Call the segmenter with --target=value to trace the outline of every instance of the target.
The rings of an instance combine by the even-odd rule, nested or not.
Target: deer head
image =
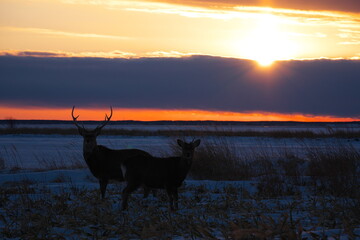
[[[112,107],[110,107],[111,111],[110,115],[109,117],[106,113],[104,122],[93,130],[86,130],[84,126],[80,126],[77,121],[79,115],[75,117],[74,112],[75,106],[73,106],[71,115],[72,113],[73,122],[76,126],[78,129],[80,135],[83,136],[84,140],[83,149],[84,149],[84,153],[91,153],[93,149],[97,146],[96,137],[101,133],[101,129],[108,124],[113,114]]]
[[[182,158],[186,159],[189,165],[191,163],[194,153],[195,148],[199,146],[200,144],[200,139],[194,140],[192,142],[188,143],[183,141],[179,139],[178,138],[177,142],[180,147],[181,147],[182,151]]]

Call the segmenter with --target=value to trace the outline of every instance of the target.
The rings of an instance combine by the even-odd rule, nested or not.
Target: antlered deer
[[[148,153],[139,149],[135,149],[113,150],[101,145],[97,145],[96,137],[101,133],[101,129],[108,124],[112,116],[112,107],[110,115],[111,116],[105,115],[105,121],[101,125],[97,127],[93,130],[88,130],[81,126],[77,123],[77,119],[79,115],[75,117],[74,114],[75,105],[72,109],[72,114],[73,122],[78,129],[79,133],[83,138],[83,156],[92,174],[99,180],[101,194],[102,200],[105,196],[106,189],[109,181],[110,180],[124,181],[124,177],[122,173],[121,166],[122,162],[127,159],[133,157],[139,156],[148,157],[152,156]],[[148,190],[145,188],[145,195],[148,195]]]
[[[145,186],[149,188],[156,188],[165,189],[168,195],[171,210],[174,210],[174,199],[175,201],[175,208],[178,209],[178,189],[182,184],[186,177],[191,167],[195,148],[199,146],[200,140],[193,141],[188,143],[178,139],[177,142],[182,150],[182,155],[178,157],[159,158],[145,155],[128,158],[122,163],[123,174],[127,183],[127,185],[123,191],[122,210],[126,209],[128,205],[128,199],[130,194],[140,186]]]

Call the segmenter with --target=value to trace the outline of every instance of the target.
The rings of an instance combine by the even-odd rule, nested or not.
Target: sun
[[[260,56],[257,58],[253,60],[256,60],[258,64],[264,67],[269,66],[271,66],[273,62],[275,62],[277,59],[275,57],[271,56]]]
[[[289,59],[293,57],[296,48],[292,41],[289,38],[288,34],[280,29],[280,19],[277,17],[270,14],[262,14],[258,16],[257,22],[255,25],[243,39],[241,42],[241,53],[242,57],[243,57],[257,61],[259,65],[264,66],[270,66],[274,61],[279,60]]]

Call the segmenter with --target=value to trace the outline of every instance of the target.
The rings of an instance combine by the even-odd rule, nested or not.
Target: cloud
[[[51,52],[33,51],[15,51],[9,50],[11,51],[0,51],[0,56],[10,56],[29,57],[68,57],[70,56],[66,53],[60,52]]]
[[[316,1],[308,0],[291,0],[293,1],[285,0],[259,1],[260,0],[195,0],[170,0],[154,0],[151,2],[158,2],[169,3],[210,8],[226,8],[236,6],[255,6],[262,7],[285,8],[289,9],[310,10],[323,10],[336,11],[353,12],[360,13],[360,6],[358,0],[344,0],[340,1],[336,0],[320,0]]]
[[[113,10],[133,11],[157,14],[173,14],[185,17],[194,18],[207,18],[229,20],[229,19],[240,18],[246,19],[251,18],[257,18],[259,14],[271,14],[290,18],[294,18],[294,21],[304,24],[332,24],[350,27],[357,27],[360,20],[360,5],[356,2],[359,0],[346,0],[342,1],[326,0],[315,1],[305,0],[297,0],[293,1],[283,0],[266,1],[250,0],[232,0],[228,1],[214,0],[184,0],[186,1],[152,0],[122,1],[123,0],[100,1],[72,0],[63,0],[62,2],[67,4],[94,5]]]
[[[133,38],[128,37],[112,35],[97,34],[91,33],[82,33],[68,32],[55,30],[51,29],[35,28],[31,28],[11,27],[6,27],[2,26],[4,27],[0,27],[0,29],[9,31],[22,32],[29,32],[37,34],[52,35],[60,36],[65,37],[86,38],[100,38],[104,39],[121,40],[130,40]]]
[[[339,32],[338,36],[343,39],[347,39],[347,41],[340,42],[339,44],[348,45],[360,45],[360,31],[358,30],[359,31],[348,29],[340,29],[340,34]]]
[[[82,58],[86,57],[91,58],[119,58],[123,59],[138,58],[177,58],[186,57],[194,55],[199,55],[194,53],[184,53],[176,51],[163,51],[147,52],[142,54],[138,54],[116,50],[108,52],[81,52],[77,53],[73,52],[51,51],[30,51],[10,50],[0,51],[0,56],[4,56],[31,57],[69,57],[67,58],[75,57]]]
[[[168,4],[215,9],[228,9],[233,7],[242,6],[269,7],[305,10],[321,10],[351,12],[360,13],[360,6],[357,0],[319,0],[315,1],[311,0],[274,0],[270,1],[248,0],[176,0],[146,0],[126,1],[120,0],[98,1],[74,0],[62,0],[63,3],[72,4],[83,4],[100,5],[111,9],[115,9],[127,7],[130,4],[134,6],[138,9],[145,9],[149,6],[153,8],[163,7],[163,4]]]
[[[83,52],[77,53],[73,52],[51,51],[27,51],[13,50],[9,50],[7,51],[0,51],[0,56],[13,56],[22,57],[26,56],[31,57],[66,57],[70,58],[73,57],[106,58],[136,58],[140,57],[137,54],[133,53],[116,50],[108,52]],[[161,53],[149,53],[148,56],[153,56],[153,54],[158,56],[162,56]],[[175,53],[167,53],[168,56],[175,56]],[[166,56],[166,53],[163,53],[163,56]]]
[[[285,113],[296,113],[345,117],[360,117],[360,82],[358,78],[360,74],[360,60],[324,60],[290,61],[278,62],[273,67],[266,69],[258,67],[256,63],[252,61],[217,57],[199,56],[176,58],[147,58],[125,59],[85,58],[40,58],[26,57],[0,56],[0,105],[10,105],[51,107],[70,107],[74,105],[81,107],[106,107],[111,106],[125,108],[180,109],[192,109],[216,111],[247,112],[255,111]]]

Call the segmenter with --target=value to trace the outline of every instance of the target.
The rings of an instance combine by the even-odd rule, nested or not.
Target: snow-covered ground
[[[257,196],[256,181],[205,181],[186,180],[180,191],[180,209],[175,212],[169,212],[166,196],[162,190],[156,195],[143,200],[141,192],[133,193],[129,203],[129,209],[125,211],[120,210],[122,182],[108,186],[107,199],[100,201],[98,184],[87,169],[77,170],[59,170],[35,172],[31,171],[19,171],[15,173],[0,173],[1,194],[0,201],[0,239],[7,239],[194,239],[356,239],[360,239],[360,226],[351,222],[360,220],[350,211],[357,208],[353,201],[323,196],[309,195],[307,188],[299,187],[299,193],[281,198],[265,199]]]
[[[28,169],[29,168],[46,168],[47,166],[42,167],[40,163],[49,162],[57,162],[65,165],[70,165],[75,161],[83,161],[82,152],[82,148],[83,140],[81,136],[77,135],[70,135],[66,136],[62,135],[0,135],[0,155],[3,159],[7,168],[19,167]],[[113,149],[121,149],[138,148],[157,154],[162,151],[166,151],[167,143],[168,139],[161,137],[132,137],[110,136],[101,136],[97,138],[98,143]]]
[[[76,135],[0,135],[0,239],[105,239],[243,239],[251,235],[252,239],[288,239],[360,239],[360,200],[315,194],[309,185],[294,185],[293,193],[279,197],[269,198],[259,195],[258,178],[245,181],[215,181],[186,179],[180,192],[180,209],[176,212],[169,212],[166,195],[161,190],[156,197],[152,196],[143,200],[141,191],[134,194],[129,202],[130,208],[126,211],[120,211],[121,193],[125,183],[111,184],[107,190],[107,200],[101,201],[99,197],[99,187],[97,181],[86,167],[82,155],[82,136]],[[231,144],[239,153],[252,155],[257,152],[264,152],[271,157],[274,152],[287,152],[305,159],[308,147],[324,148],[339,144],[352,145],[355,149],[360,150],[360,142],[356,139],[289,139],[242,137],[222,137],[218,143]],[[159,156],[172,154],[171,145],[175,142],[176,138],[150,136],[146,137],[104,136],[99,135],[98,143],[115,149],[138,148]],[[202,145],[216,141],[214,137],[202,138]],[[82,164],[82,168],[72,168]]]
[[[41,164],[55,162],[65,166],[82,160],[82,137],[78,135],[28,135],[0,135],[0,158],[4,161],[6,168],[26,168],[45,169],[49,166]],[[307,139],[303,140],[295,139],[262,138],[254,137],[222,137],[222,140],[236,148],[239,154],[251,154],[255,151],[263,151],[271,153],[275,151],[289,151],[304,158],[304,151],[308,146],[317,147],[322,147],[334,144],[352,144],[356,149],[360,149],[360,141],[353,139]],[[171,154],[171,144],[175,143],[176,138],[149,136],[145,137],[139,136],[100,136],[97,139],[99,144],[115,149],[127,149],[136,148],[144,150],[156,156],[162,156]],[[213,137],[202,138],[202,146],[207,142],[217,140]]]

